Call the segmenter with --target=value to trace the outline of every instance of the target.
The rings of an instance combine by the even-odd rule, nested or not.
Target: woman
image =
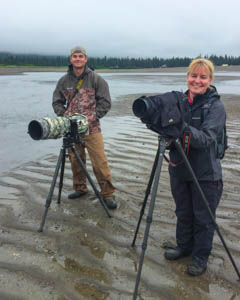
[[[188,115],[184,132],[184,137],[183,144],[187,150],[188,159],[197,178],[214,216],[222,194],[223,185],[222,180],[222,173],[220,161],[216,152],[217,137],[221,134],[226,118],[226,112],[215,87],[211,85],[213,78],[214,67],[211,61],[200,58],[192,61],[189,67],[187,75],[187,81],[188,89],[186,93],[188,99],[186,102],[188,109]],[[176,148],[170,145],[170,163],[169,168],[171,189],[176,205],[176,212],[177,220],[176,235],[177,247],[173,249],[168,249],[165,253],[165,258],[169,260],[175,260],[187,256],[192,256],[192,261],[187,270],[190,275],[197,276],[203,273],[207,267],[208,258],[211,252],[215,227],[204,203],[194,183],[191,175],[186,167],[182,162],[181,157]]]

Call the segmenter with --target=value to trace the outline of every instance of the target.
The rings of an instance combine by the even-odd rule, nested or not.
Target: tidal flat
[[[70,200],[66,197],[72,190],[72,178],[70,165],[67,159],[64,177],[64,181],[60,206],[56,203],[58,191],[58,181],[55,189],[43,232],[38,232],[57,161],[58,153],[45,155],[38,160],[31,160],[0,175],[0,299],[35,300],[130,300],[133,296],[148,211],[149,198],[135,246],[131,246],[158,145],[158,135],[148,129],[137,118],[133,117],[131,109],[133,101],[140,95],[122,95],[114,102],[112,109],[106,117],[103,132],[106,152],[116,188],[117,210],[111,211],[112,218],[108,217],[90,185],[88,194],[78,200]],[[240,291],[238,277],[216,232],[215,234],[212,253],[210,257],[207,271],[197,278],[189,276],[186,272],[186,267],[191,258],[170,262],[164,259],[165,244],[175,244],[175,229],[176,225],[175,206],[170,191],[167,164],[164,160],[162,168],[142,272],[138,299],[145,300],[240,300]],[[236,264],[240,269],[240,202],[239,198],[240,190],[239,180],[240,176],[240,95],[223,94],[222,98],[228,115],[227,126],[230,146],[222,162],[223,171],[224,191],[217,213],[216,221]],[[90,176],[95,180],[89,160],[87,166]]]

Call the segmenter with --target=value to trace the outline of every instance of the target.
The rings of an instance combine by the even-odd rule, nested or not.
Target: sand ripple
[[[158,144],[158,138],[156,134],[148,130],[136,118],[128,116],[114,118],[110,116],[105,122],[104,127],[112,126],[113,130],[105,135],[105,147],[117,191],[116,196],[120,207],[113,214],[114,218],[108,218],[92,190],[80,200],[69,201],[66,195],[71,191],[72,185],[70,166],[67,161],[64,179],[64,184],[60,206],[56,204],[57,186],[47,218],[43,234],[37,231],[41,221],[47,195],[49,190],[57,159],[57,155],[48,155],[35,162],[30,162],[15,170],[0,176],[1,199],[0,240],[1,247],[0,262],[0,299],[45,299],[63,300],[92,299],[132,299],[144,231],[146,225],[145,221],[148,210],[147,206],[134,250],[131,245]],[[176,262],[169,262],[163,259],[164,250],[162,246],[166,242],[175,243],[175,228],[176,220],[174,211],[175,207],[170,192],[167,165],[164,161],[162,169],[152,223],[143,268],[139,290],[140,295],[139,299],[240,299],[239,285],[236,274],[216,233],[207,272],[199,278],[193,278],[186,275],[186,268],[189,258]],[[229,120],[228,125],[230,147],[223,162],[224,192],[217,214],[217,221],[221,232],[236,262],[240,268],[240,244],[239,235],[240,223],[239,186],[240,164],[239,134],[240,122],[235,120]],[[95,181],[91,168],[88,163],[88,171]]]

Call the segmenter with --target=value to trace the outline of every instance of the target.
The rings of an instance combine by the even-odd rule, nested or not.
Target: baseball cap
[[[75,46],[75,47],[71,49],[71,55],[76,52],[80,52],[84,54],[85,55],[86,55],[86,51],[84,47],[80,46]]]

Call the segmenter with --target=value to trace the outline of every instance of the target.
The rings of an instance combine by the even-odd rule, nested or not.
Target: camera
[[[186,101],[188,101],[186,95],[180,92],[175,91],[153,96],[142,96],[134,101],[132,107],[133,112],[136,117],[140,118],[143,123],[147,125],[148,128],[158,133],[158,134],[172,138],[177,138],[182,136],[184,129],[186,125],[184,120],[185,120],[188,112],[187,110]]]
[[[62,117],[50,118],[46,117],[38,120],[33,120],[29,123],[28,128],[28,132],[32,139],[37,140],[52,139],[56,139],[64,136],[68,134],[71,134],[73,126],[72,125],[74,124],[76,128],[77,134],[88,134],[88,119],[84,115],[78,114],[74,114],[68,117]]]

